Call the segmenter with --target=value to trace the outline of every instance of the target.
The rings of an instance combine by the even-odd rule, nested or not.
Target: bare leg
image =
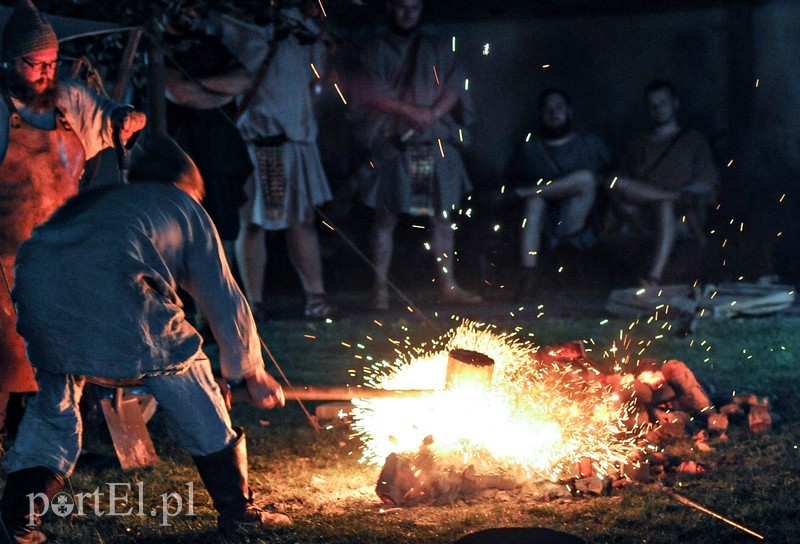
[[[453,256],[454,244],[454,233],[451,227],[451,223],[445,219],[438,216],[433,216],[430,221],[432,233],[431,238],[431,245],[434,257],[436,261],[436,268],[438,279],[440,283],[440,290],[448,290],[456,285],[454,274],[454,260]]]
[[[674,246],[675,238],[675,203],[679,197],[677,192],[660,189],[632,179],[622,177],[617,180],[617,186],[624,198],[631,202],[642,204],[653,204],[655,208],[658,228],[655,252],[648,280],[655,281],[660,281],[664,269]]]
[[[661,202],[657,204],[656,212],[658,223],[658,229],[654,259],[649,274],[649,279],[656,281],[660,280],[670,255],[673,249],[675,240],[675,212],[673,202]]]
[[[536,196],[531,196],[526,200],[525,215],[525,226],[522,230],[521,243],[521,261],[524,267],[529,268],[535,267],[537,263],[546,211],[546,201],[565,201],[563,216],[558,226],[557,234],[561,239],[582,230],[595,199],[596,191],[595,179],[593,174],[587,170],[581,170],[565,176],[551,184],[539,187]]]
[[[372,248],[374,264],[376,268],[371,306],[376,309],[388,309],[388,274],[391,262],[393,250],[393,235],[398,219],[397,213],[381,208],[375,210],[372,237]]]
[[[264,230],[259,226],[243,222],[235,244],[235,249],[238,266],[246,297],[251,307],[255,310],[262,305],[263,298],[264,276],[267,260],[267,255]]]
[[[579,232],[583,229],[596,198],[596,187],[593,178],[591,175],[582,179],[575,179],[570,185],[568,195],[552,198],[553,200],[563,200],[562,211],[559,223],[556,228],[556,236],[560,239],[567,238]],[[545,199],[552,199],[551,197],[545,193]]]
[[[616,182],[614,188],[610,189],[612,195],[616,190],[622,193],[624,198],[638,203],[650,203],[662,201],[675,201],[679,198],[677,192],[663,190],[629,178],[619,177]]]
[[[433,216],[430,222],[432,232],[431,244],[436,264],[439,286],[439,296],[442,301],[454,303],[476,303],[482,301],[479,296],[464,290],[457,284],[454,274],[454,232],[451,226],[451,222],[439,216]]]
[[[545,216],[546,203],[541,197],[533,197],[526,200],[524,213],[525,223],[521,230],[521,262],[524,268],[532,268],[537,265]]]
[[[250,175],[243,188],[247,198],[246,202],[239,208],[239,216],[240,226],[238,236],[234,243],[234,251],[245,295],[253,311],[258,314],[262,312],[264,277],[267,261],[267,251],[265,241],[265,232],[261,227],[251,222],[255,190],[254,183],[254,176]]]
[[[298,274],[305,292],[312,294],[324,294],[323,270],[318,235],[313,222],[305,222],[287,228],[287,239],[290,259]]]
[[[562,238],[567,237],[581,230],[584,226],[595,200],[596,186],[594,174],[587,170],[580,170],[562,177],[553,183],[539,187],[536,196],[527,198],[525,211],[526,225],[522,232],[521,247],[521,260],[524,267],[529,268],[535,267],[537,263],[545,216],[546,206],[545,201],[565,201],[562,218],[557,228],[557,237]]]

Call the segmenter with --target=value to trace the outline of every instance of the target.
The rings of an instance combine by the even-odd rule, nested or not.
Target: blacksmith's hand
[[[230,411],[232,406],[233,396],[230,388],[224,378],[215,376],[214,378],[220,390],[221,396],[222,396],[227,410]]]
[[[137,111],[130,111],[124,118],[122,121],[120,131],[120,138],[123,144],[127,144],[128,140],[137,132],[141,131],[145,127],[147,119],[144,113]]]
[[[285,405],[285,398],[283,390],[281,386],[263,367],[259,367],[252,375],[245,377],[250,403],[261,408],[271,409],[277,406],[282,407]]]

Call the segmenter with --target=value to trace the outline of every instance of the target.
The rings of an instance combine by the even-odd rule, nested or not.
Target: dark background
[[[668,78],[675,84],[681,100],[680,123],[708,135],[722,179],[719,207],[709,217],[707,246],[688,250],[679,245],[673,268],[712,281],[776,274],[788,282],[800,281],[797,177],[800,170],[800,2],[789,0],[739,1],[683,0],[427,0],[423,17],[423,29],[457,41],[457,54],[467,69],[478,118],[471,130],[473,143],[463,154],[476,191],[464,209],[472,208],[472,218],[459,217],[458,246],[461,261],[457,273],[482,286],[492,269],[512,270],[516,264],[515,232],[520,222],[514,206],[494,205],[503,183],[503,166],[516,143],[536,128],[531,102],[544,87],[559,86],[571,93],[577,127],[600,134],[618,157],[627,138],[648,126],[641,90],[653,78]],[[366,252],[369,213],[345,197],[321,211],[336,230],[321,227],[327,268],[327,282],[332,290],[365,289],[372,272],[353,247]],[[36,4],[48,13],[130,24],[144,24],[154,36],[176,21],[176,7],[192,4],[262,10],[265,2],[236,1],[186,2],[168,1],[42,0]],[[348,77],[361,44],[384,28],[383,1],[323,0],[328,28],[342,40],[331,56],[344,94],[348,97]],[[332,186],[340,191],[358,162],[346,117],[347,109],[331,86],[327,84],[319,102],[320,145]],[[431,279],[432,267],[422,245],[426,236],[407,219],[399,226],[393,275],[409,282]],[[647,244],[605,248],[581,266],[585,274],[630,272],[621,282],[635,278],[648,264]],[[287,260],[281,232],[270,236],[270,290],[298,292],[299,284]],[[681,268],[683,251],[693,251],[695,268]],[[104,64],[106,50],[90,45],[88,50]],[[143,53],[133,79],[141,84]],[[124,34],[114,39],[124,45]]]
[[[457,53],[466,67],[477,109],[477,122],[471,129],[474,143],[463,153],[480,203],[486,203],[486,192],[503,186],[503,166],[515,144],[536,126],[531,103],[542,89],[553,85],[566,89],[572,96],[576,124],[601,136],[618,156],[629,136],[648,127],[642,88],[654,78],[667,78],[675,84],[681,100],[679,119],[683,125],[695,128],[708,136],[723,180],[719,207],[710,214],[708,243],[701,253],[704,280],[751,279],[767,274],[778,274],[786,281],[798,281],[798,207],[797,180],[800,169],[800,71],[800,2],[778,0],[757,2],[715,1],[594,1],[578,0],[526,1],[428,1],[423,16],[425,30],[447,37],[456,36]],[[337,69],[346,72],[356,46],[382,27],[381,2],[370,2],[367,8],[328,9],[333,29],[346,40],[336,51]],[[348,141],[342,101],[331,91],[322,102],[320,142],[333,184],[345,176]],[[500,236],[483,225],[497,221],[485,212],[463,223],[461,248],[469,262],[463,269],[478,269],[480,255],[469,253],[477,239]],[[520,223],[506,217],[506,233]],[[512,254],[504,264],[515,262],[515,248],[508,248]],[[624,250],[607,258],[620,258]],[[633,263],[649,259],[642,255]],[[623,267],[632,261],[623,257]]]

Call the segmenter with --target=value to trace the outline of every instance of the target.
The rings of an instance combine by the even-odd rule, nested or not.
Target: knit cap
[[[58,41],[54,29],[42,16],[31,0],[19,0],[7,21],[2,34],[2,60],[7,61],[42,50],[52,48],[58,48]]]

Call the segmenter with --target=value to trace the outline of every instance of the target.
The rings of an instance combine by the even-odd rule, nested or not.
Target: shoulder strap
[[[552,156],[549,150],[539,136],[537,135],[535,139],[547,161],[550,166],[555,170],[559,177],[564,176],[564,171],[554,158]]]
[[[661,153],[644,171],[641,175],[641,178],[647,179],[652,172],[662,163],[669,153],[683,136],[687,132],[687,128],[682,128],[672,139]]]
[[[65,131],[69,132],[72,131],[71,125],[62,111],[58,108],[56,108],[55,113],[57,121]]]
[[[20,128],[22,125],[22,117],[12,99],[7,89],[4,85],[0,90],[0,94],[9,109],[9,120],[11,128]],[[54,111],[56,122],[58,124],[66,131],[71,131],[72,127],[60,109],[57,106]]]
[[[7,87],[4,85],[0,87],[0,96],[2,96],[2,99],[6,104],[9,110],[9,122],[11,128],[21,128],[21,117],[14,104]]]
[[[234,120],[238,120],[245,111],[254,97],[257,90],[263,81],[274,57],[275,56],[281,33],[277,26],[273,24],[273,32],[268,44],[268,51],[266,56],[255,76],[252,84],[245,92],[235,114]]]
[[[417,32],[412,42],[409,46],[407,52],[402,68],[398,73],[394,83],[393,88],[398,89],[400,98],[409,90],[414,74],[421,36],[419,32]]]

